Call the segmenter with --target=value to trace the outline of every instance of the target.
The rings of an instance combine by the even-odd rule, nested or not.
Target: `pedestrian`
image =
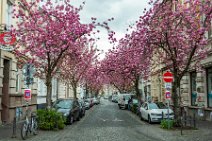
[[[128,101],[128,110],[130,110],[130,104],[132,101],[132,97],[130,97],[130,99]]]

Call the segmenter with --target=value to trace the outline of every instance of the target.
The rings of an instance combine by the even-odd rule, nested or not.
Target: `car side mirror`
[[[148,107],[145,107],[145,110],[148,110]]]
[[[122,99],[125,101],[125,98]]]

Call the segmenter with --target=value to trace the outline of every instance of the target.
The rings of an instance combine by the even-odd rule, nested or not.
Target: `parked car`
[[[132,95],[133,97],[133,94],[125,93],[120,93],[122,94],[118,94],[118,105],[120,110],[122,108],[127,109],[128,105],[128,101],[131,97]]]
[[[146,120],[148,120],[149,123],[156,122],[160,122],[162,119],[163,117],[164,119],[168,118],[168,108],[163,108],[161,109],[157,106],[158,105],[152,102],[148,103],[150,102],[145,102],[140,108],[140,118]],[[173,110],[169,109],[169,117],[170,119],[174,119],[174,115]]]
[[[112,95],[112,102],[118,103],[118,96],[116,95]]]
[[[100,104],[100,100],[99,99],[94,97],[93,100],[93,104],[97,105]]]
[[[91,109],[90,108],[90,103],[87,101],[85,101],[85,110]]]
[[[93,99],[92,98],[88,98],[84,100],[86,101],[84,102],[88,102],[89,104],[89,108],[91,108],[94,104],[93,103]]]
[[[136,98],[132,98],[132,100],[129,104],[128,107],[129,105],[129,110],[135,113],[137,113],[137,108],[139,104],[139,100]]]
[[[85,114],[85,111],[86,107],[85,106],[85,102],[81,100],[80,102],[79,100],[80,110],[80,115],[81,119]]]
[[[75,120],[79,121],[80,119],[80,107],[79,102],[75,99],[58,99],[58,101],[57,99],[53,105],[53,108],[57,110],[59,112],[63,114],[63,115],[66,119],[66,123],[72,124]]]

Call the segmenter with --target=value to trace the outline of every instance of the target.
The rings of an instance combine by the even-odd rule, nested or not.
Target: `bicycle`
[[[31,113],[31,118],[29,118],[29,112],[31,112],[29,108],[27,108],[26,113],[25,121],[23,123],[21,127],[21,137],[24,141],[25,140],[30,132],[30,134],[33,133],[33,135],[37,135],[38,133],[38,125],[37,118],[35,113]]]

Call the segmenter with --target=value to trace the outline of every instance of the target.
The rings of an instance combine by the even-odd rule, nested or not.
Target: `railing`
[[[186,127],[188,127],[196,129],[197,128],[196,124],[197,126],[196,122],[197,120],[196,116],[196,113],[194,112],[192,116],[187,114],[188,113],[184,110],[183,109],[185,108],[181,107],[181,114],[180,123],[181,131],[181,135],[183,135],[183,129]]]

